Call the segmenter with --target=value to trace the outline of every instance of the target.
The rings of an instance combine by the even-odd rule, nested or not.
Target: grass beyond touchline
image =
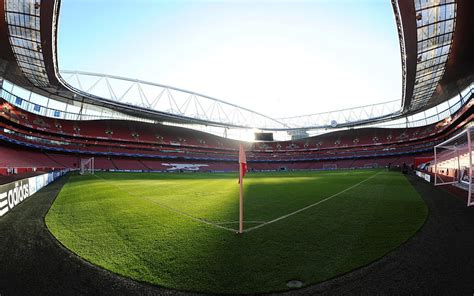
[[[99,173],[95,176],[71,176],[54,203],[46,217],[47,226],[56,238],[72,251],[89,261],[112,271],[141,281],[181,290],[222,293],[246,293],[285,290],[287,280],[300,279],[307,285],[323,281],[374,261],[403,243],[421,227],[428,213],[425,204],[402,174],[377,170],[274,173],[249,173],[245,179],[245,219],[247,228],[272,220],[322,200],[361,182],[366,181],[341,194],[299,213],[239,236],[228,231],[188,218],[190,216],[231,228],[238,228],[238,193],[237,174],[170,174],[148,173]]]

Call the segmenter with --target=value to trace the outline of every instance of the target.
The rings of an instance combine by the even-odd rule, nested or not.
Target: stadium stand
[[[80,158],[94,156],[97,169],[108,170],[138,170],[142,171],[155,170],[162,171],[175,170],[176,167],[163,165],[165,163],[181,164],[181,170],[227,171],[238,169],[232,163],[236,161],[238,141],[228,139],[197,131],[179,127],[133,121],[115,120],[73,121],[45,117],[22,110],[1,99],[0,104],[0,140],[9,146],[0,148],[2,175],[9,168],[20,170],[39,168],[45,169],[64,168],[76,168]],[[326,167],[353,168],[397,166],[414,164],[414,158],[432,156],[432,147],[460,129],[473,118],[473,105],[470,101],[447,121],[446,120],[424,127],[399,129],[367,128],[341,130],[295,141],[246,143],[250,168],[256,170],[280,170],[325,169]],[[191,168],[190,164],[198,165]]]

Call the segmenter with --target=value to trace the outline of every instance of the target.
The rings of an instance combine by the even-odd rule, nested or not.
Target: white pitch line
[[[212,226],[222,229],[230,231],[234,233],[238,230],[236,229],[230,228],[211,222],[204,219],[198,218],[179,210],[173,208],[166,205],[144,196],[143,198],[147,199],[151,202],[156,204],[161,207],[173,212],[180,214],[193,220],[197,222],[199,222]]]
[[[230,221],[228,222],[214,222],[212,223],[219,224],[236,224],[241,222],[237,221]],[[266,223],[265,221],[242,221],[245,223],[259,224]]]
[[[326,198],[317,202],[300,209],[272,220],[256,226],[249,228],[246,229],[242,232],[249,232],[273,223],[284,219],[304,211],[308,209],[318,205],[335,197],[343,193],[352,189],[369,180],[380,174],[382,172],[378,172],[380,173],[375,174],[360,182],[345,189]]]
[[[146,199],[155,204],[163,208],[173,212],[184,216],[197,222],[199,222],[225,230],[230,231],[234,233],[237,232],[237,229],[230,228],[220,225],[214,223],[200,218],[195,217],[187,213],[173,208],[145,196],[138,196],[132,193],[125,190],[114,184],[112,184],[112,181],[105,179],[94,174],[93,173],[94,176],[107,182],[111,183],[111,186],[115,187],[131,196],[138,198],[142,198]]]

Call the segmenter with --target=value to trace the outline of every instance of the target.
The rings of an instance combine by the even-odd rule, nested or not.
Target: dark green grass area
[[[237,174],[196,174],[98,173],[94,176],[72,176],[59,195],[46,217],[46,223],[53,235],[69,249],[89,261],[119,274],[150,283],[181,290],[222,293],[246,293],[285,290],[287,281],[294,279],[301,280],[307,285],[323,281],[367,264],[381,257],[407,240],[421,227],[427,217],[427,207],[402,174],[380,170],[353,170],[343,171],[275,173],[249,173],[245,179],[245,221],[258,221],[245,224],[247,228],[259,225],[258,220],[267,222],[322,200],[355,185],[360,184],[311,208],[239,236],[231,232],[192,219],[186,215],[238,229],[238,197]]]

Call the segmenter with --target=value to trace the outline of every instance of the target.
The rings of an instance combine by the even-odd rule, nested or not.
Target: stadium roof
[[[404,92],[403,97],[403,113],[410,114],[430,108],[456,95],[474,81],[474,20],[471,15],[474,10],[474,2],[469,0],[424,0],[402,1],[392,0],[393,5],[398,25],[402,55]]]
[[[5,15],[0,20],[0,64],[1,76],[15,84],[50,98],[66,102],[78,101],[113,109],[130,115],[168,122],[205,124],[221,126],[250,127],[281,130],[312,127],[292,124],[294,118],[278,120],[256,112],[199,94],[166,86],[161,86],[167,91],[174,90],[183,92],[200,100],[211,100],[225,115],[216,117],[187,114],[181,111],[175,112],[171,109],[151,109],[151,104],[133,105],[122,102],[112,89],[110,97],[95,95],[72,85],[64,80],[58,68],[57,59],[57,27],[61,1],[8,0],[0,2],[0,11]],[[367,117],[362,116],[338,125],[347,126],[374,121],[387,120],[425,110],[451,98],[473,82],[474,53],[474,20],[470,15],[474,8],[474,2],[469,0],[391,0],[399,32],[403,74],[403,96],[400,110],[383,115],[376,112]],[[224,108],[229,108],[243,115],[240,121],[224,120],[230,117]],[[97,77],[114,78],[107,75],[92,74]],[[133,80],[119,77],[119,80],[133,82]],[[363,113],[367,113],[367,108],[362,106]],[[134,81],[150,85],[154,83]],[[303,116],[309,119],[313,114]],[[373,111],[375,107],[367,106]],[[247,118],[256,119],[251,122]]]

